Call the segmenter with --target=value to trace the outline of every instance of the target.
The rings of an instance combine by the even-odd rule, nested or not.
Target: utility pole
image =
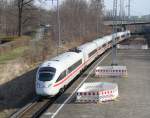
[[[61,28],[60,15],[60,9],[59,4],[60,6],[59,2],[61,1],[57,0],[45,0],[48,1],[52,1],[52,5],[54,1],[57,1],[57,19],[58,33],[58,39],[57,52],[57,56],[59,53],[59,48],[63,47],[62,46],[61,39]]]
[[[128,18],[130,21],[130,12],[131,8],[130,10],[131,6],[131,0],[128,0]]]
[[[99,33],[102,33],[102,29],[101,31],[102,27],[101,21],[102,19],[102,15],[100,11],[103,10],[104,6],[104,0],[96,0],[96,4],[97,14],[97,27],[96,25],[97,38],[99,37]]]
[[[61,27],[60,23],[61,25],[60,18],[60,11],[59,4],[59,0],[56,0],[57,2],[57,19],[58,33],[58,39],[57,52],[57,56],[59,53],[59,48],[63,47],[62,46],[61,43],[62,45],[61,40]],[[51,0],[53,4],[53,2],[54,0]]]
[[[121,27],[121,32],[123,30],[122,27],[122,26],[124,19],[125,15],[124,17],[125,13],[124,15],[124,0],[120,0],[120,9],[119,13],[120,19],[121,23],[120,21]]]
[[[118,1],[117,0],[113,0],[113,26],[112,39],[113,40],[112,47],[112,66],[117,65],[116,56],[117,51],[116,48],[116,41],[115,37],[116,37],[117,30],[116,25],[117,27],[117,18],[116,20],[117,16],[117,5]]]
[[[99,6],[99,0],[96,0],[96,9],[97,15],[96,28],[96,33],[98,39],[99,26],[99,16],[98,12]]]
[[[99,22],[100,18],[100,14],[99,13],[101,0],[96,0],[96,6],[97,18],[97,22],[96,20],[97,24],[96,22],[96,27],[97,39],[99,36],[99,27],[100,25],[99,24],[100,20]]]
[[[58,12],[57,10],[57,15],[58,29],[58,41],[57,54],[58,56],[59,50],[59,49],[62,45],[61,44],[61,35],[60,30],[61,32],[60,21],[60,11],[59,4],[59,0],[57,0],[57,8]]]
[[[131,8],[130,10],[131,6],[131,0],[128,0],[128,21],[130,24],[130,16]],[[128,27],[130,30],[130,25]]]

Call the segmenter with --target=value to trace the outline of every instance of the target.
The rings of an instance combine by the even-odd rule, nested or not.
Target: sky
[[[150,14],[150,0],[131,0],[131,15],[139,16],[146,15]],[[113,4],[112,6],[113,0],[104,0],[104,1],[106,8],[106,9],[110,9],[111,8],[112,9]],[[127,10],[128,8],[127,3],[128,5],[128,0],[123,0],[125,1],[125,5],[126,13],[129,12]],[[118,5],[119,7],[120,2]],[[121,0],[117,0],[119,1]]]
[[[146,15],[150,14],[150,0],[131,0],[131,15],[138,16]],[[112,9],[113,4],[113,0],[104,0],[105,7],[106,11],[108,8],[109,10]],[[44,3],[43,6],[49,8],[49,6],[52,6],[52,2],[49,1],[51,0],[46,0],[50,2],[42,2]],[[128,0],[124,0],[125,13],[127,14],[128,12],[128,8],[127,3],[128,5]],[[53,6],[56,5],[56,0],[54,0]],[[120,4],[121,3],[118,3],[118,9],[120,5]],[[64,0],[60,0],[60,2],[62,1]],[[118,2],[121,1],[119,0],[118,0]],[[91,0],[86,0],[89,1]],[[45,0],[41,0],[43,1]]]

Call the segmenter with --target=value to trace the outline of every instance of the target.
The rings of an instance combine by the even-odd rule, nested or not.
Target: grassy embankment
[[[13,45],[9,43],[9,42],[13,42],[18,40],[18,41],[21,40],[19,41],[24,40],[26,40],[24,39],[30,40],[31,38],[27,36],[18,37],[16,36],[0,36],[0,40],[3,42],[7,42],[10,44],[6,44],[6,45],[5,47],[7,48],[7,45],[9,49],[10,47],[9,51],[5,51],[5,48],[4,50],[3,54],[0,55],[0,64],[4,64],[11,60],[17,59],[18,58],[22,56],[23,52],[29,48],[27,45],[20,46],[19,42],[18,44],[16,43],[18,42],[14,43]],[[16,44],[15,46],[14,44],[15,44]],[[10,48],[11,47],[13,48]]]
[[[27,49],[29,48],[26,46],[23,47],[21,47],[14,49],[13,50],[2,55],[0,55],[0,64],[3,64],[11,60],[13,60],[17,58],[22,56],[23,52]]]

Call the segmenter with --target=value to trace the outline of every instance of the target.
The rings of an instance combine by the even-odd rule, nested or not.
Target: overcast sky
[[[138,15],[136,16],[146,15],[150,14],[150,0],[131,0],[131,15]],[[104,0],[105,2],[106,9],[108,9],[112,8],[112,6],[113,0]],[[127,12],[127,11],[128,7],[127,9],[128,0],[124,0],[125,2],[126,14]],[[119,1],[121,0],[117,0]]]
[[[138,15],[136,16],[146,15],[150,14],[150,0],[131,0],[131,15]],[[108,9],[112,9],[112,6],[113,0],[104,0],[104,2],[107,10]],[[52,2],[43,2],[46,3],[42,6],[49,8],[51,5],[52,7]],[[127,13],[127,8],[128,10],[127,3],[128,5],[128,0],[124,0],[126,15]],[[53,7],[56,3],[56,0],[54,0]],[[121,3],[118,3],[118,7],[119,9],[119,4]],[[64,0],[59,0],[62,1]],[[86,0],[89,1],[91,0]],[[117,0],[119,1],[121,0]]]

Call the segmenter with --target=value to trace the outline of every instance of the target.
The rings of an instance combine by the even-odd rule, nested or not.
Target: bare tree
[[[3,23],[3,31],[7,34],[15,35],[17,33],[18,37],[30,30],[37,29],[40,24],[50,24],[53,32],[54,32],[54,38],[56,38],[58,31],[57,20],[57,9],[51,9],[48,11],[34,5],[34,0],[9,0],[13,2],[9,3],[4,3],[4,0],[0,0],[0,6],[6,6],[5,9],[2,7],[0,7],[0,15],[0,19],[4,18],[7,20],[0,20],[0,21],[1,26]],[[68,40],[73,39],[77,37],[84,37],[90,34],[95,33],[100,34],[103,12],[102,14],[102,9],[101,0],[90,0],[92,1],[88,2],[85,0],[64,0],[62,4],[60,6],[60,12],[61,32],[62,40]]]
[[[61,16],[60,14],[61,28],[61,32],[62,40],[69,40],[82,37],[86,37],[91,34],[93,33],[97,34],[96,33],[100,34],[100,29],[102,22],[102,15],[103,17],[102,9],[101,0],[92,0],[90,3],[85,0],[66,0],[61,4],[60,8]],[[57,25],[56,21],[57,15],[56,17],[57,10],[58,9],[54,10],[51,19],[51,24],[55,25],[56,23]],[[58,30],[56,26],[56,31]]]
[[[21,36],[22,32],[22,23],[26,22],[26,20],[22,22],[22,20],[24,9],[26,6],[32,6],[32,4],[33,0],[17,0],[18,14],[18,36]]]

